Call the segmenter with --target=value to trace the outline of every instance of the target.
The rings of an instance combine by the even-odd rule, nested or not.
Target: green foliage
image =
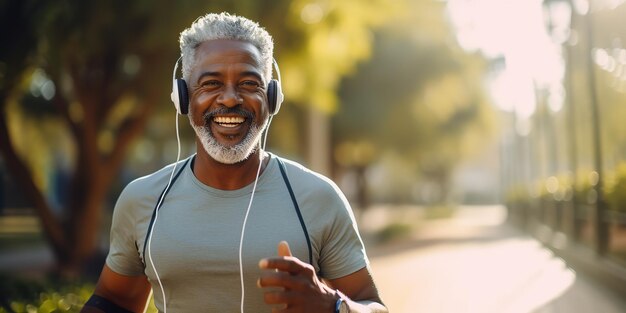
[[[584,170],[580,169],[577,174],[576,185],[574,191],[574,197],[576,197],[577,203],[584,204],[593,204],[597,200],[597,196],[596,192],[594,188],[597,185],[599,177],[597,172],[589,170]]]
[[[90,283],[63,283],[56,281],[48,281],[44,282],[36,281],[25,281],[6,276],[0,277],[0,312],[30,313],[35,312],[79,312],[83,305],[91,295],[94,289],[94,285]]]
[[[261,20],[261,24],[270,23],[268,29],[276,38],[278,55],[284,75],[283,86],[288,99],[296,104],[313,106],[328,113],[338,110],[337,92],[342,78],[353,72],[358,62],[369,59],[372,42],[371,31],[396,13],[398,4],[383,0],[348,0],[322,1],[296,0],[291,3],[285,17],[274,20]]]
[[[626,163],[622,163],[615,171],[612,176],[607,182],[606,187],[606,197],[611,209],[612,210],[624,212],[626,213]]]
[[[10,305],[11,310],[17,313],[44,312],[79,312],[85,299],[81,299],[78,295],[72,292],[65,294],[61,294],[55,292],[55,293],[40,293],[40,299],[34,302],[29,303],[16,301],[12,301]],[[81,288],[78,292],[84,292]]]
[[[563,174],[556,176],[551,176],[545,179],[538,182],[537,187],[539,191],[538,194],[540,198],[546,201],[567,201],[572,199],[573,195],[572,180],[571,175],[567,174]]]
[[[519,184],[511,187],[506,191],[505,198],[505,203],[509,206],[513,206],[524,203],[527,203],[530,197],[530,194],[528,190],[527,186]]]
[[[63,312],[74,313],[79,313],[84,304],[93,293],[95,286],[91,283],[66,283],[54,280],[42,281],[28,281],[0,275],[0,313],[59,313]],[[146,313],[157,313],[154,303],[153,298],[151,298]]]
[[[343,81],[340,90],[341,105],[333,120],[334,140],[337,146],[347,142],[358,142],[369,141],[376,149],[375,163],[385,153],[392,152],[417,165],[417,175],[434,183],[442,190],[440,202],[445,201],[451,174],[455,166],[482,149],[493,139],[493,111],[486,98],[480,83],[483,79],[485,63],[481,56],[465,53],[450,40],[453,34],[447,23],[444,4],[430,1],[402,1],[406,6],[406,12],[387,22],[374,35],[374,50],[370,60],[359,65],[355,73]]]

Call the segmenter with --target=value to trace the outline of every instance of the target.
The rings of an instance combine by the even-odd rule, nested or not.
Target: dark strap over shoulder
[[[298,204],[286,172],[284,163],[280,157],[276,157],[278,162],[280,171],[289,193],[294,206],[302,228],[305,236],[308,248],[309,258],[309,264],[313,264],[312,252],[312,248],[308,232]]]
[[[146,234],[144,241],[143,249],[142,260],[144,267],[146,267],[145,256],[147,242],[151,231],[153,223],[154,223],[157,211],[160,209],[160,205],[164,202],[165,198],[178,178],[185,168],[191,159],[193,159],[193,156],[187,159],[184,163],[182,167],[178,170],[176,174],[173,178],[171,182],[169,182],[169,189],[167,184],[165,188],[164,188],[155,204],[149,225]]]

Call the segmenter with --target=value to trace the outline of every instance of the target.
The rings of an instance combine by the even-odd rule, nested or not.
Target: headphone
[[[189,94],[187,85],[184,79],[177,78],[175,77],[178,67],[178,65],[182,58],[182,56],[176,61],[172,76],[173,80],[172,91],[170,97],[178,113],[179,114],[184,115],[188,114],[189,108]],[[278,65],[275,59],[272,59],[274,68],[278,79],[271,79],[268,84],[267,89],[267,96],[270,115],[274,115],[278,113],[284,98],[280,81],[281,81],[280,72]]]

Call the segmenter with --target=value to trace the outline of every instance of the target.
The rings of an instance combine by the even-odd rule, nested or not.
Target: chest
[[[249,197],[218,199],[206,199],[199,197],[192,199],[171,199],[159,210],[158,217],[154,223],[153,233],[148,248],[161,281],[171,285],[204,277],[208,280],[219,278],[237,283],[239,279],[239,254],[241,246],[242,267],[246,276],[259,277],[258,263],[260,259],[277,255],[277,244],[283,240],[288,241],[295,256],[308,263],[308,248],[303,229],[290,197],[274,196],[270,193],[257,193],[244,224]],[[151,266],[146,266],[146,273],[150,279],[155,279],[155,274]]]

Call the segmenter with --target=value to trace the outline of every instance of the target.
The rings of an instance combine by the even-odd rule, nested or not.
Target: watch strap
[[[335,308],[334,313],[340,313],[340,310],[341,304],[343,301],[344,300],[340,297],[339,297],[335,304]]]
[[[338,298],[335,304],[335,309],[334,313],[342,313],[342,305],[347,305],[346,299],[348,298],[340,291],[339,290],[335,290],[336,294],[338,297]]]

